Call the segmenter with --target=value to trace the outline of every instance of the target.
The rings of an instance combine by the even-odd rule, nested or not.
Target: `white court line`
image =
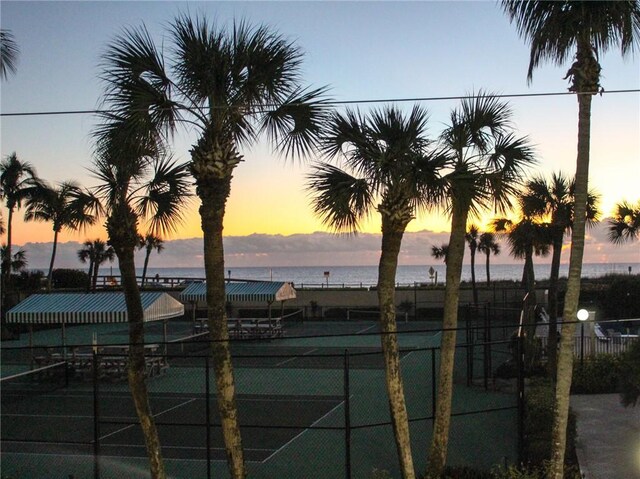
[[[274,366],[278,367],[287,363],[295,360],[302,356],[305,356],[310,354],[316,351],[318,351],[318,348],[317,348],[307,351],[301,355],[298,355],[290,358],[286,360],[279,362]]]
[[[161,415],[178,408],[186,405],[197,400],[196,398],[193,398],[188,401],[186,401],[175,406],[167,409],[158,413],[152,416],[154,419]],[[130,424],[132,425],[125,426],[119,429],[108,434],[104,435],[99,438],[99,441],[133,427],[138,424]]]
[[[368,327],[354,333],[355,334],[360,334],[370,330],[371,329],[375,328],[378,325],[376,324],[373,325]]]
[[[275,451],[269,456],[260,463],[264,464],[281,451],[312,428],[321,421],[327,417],[331,414],[338,408],[344,404],[344,400],[341,401],[334,407],[321,417],[314,421],[311,425],[306,427],[306,428]]]

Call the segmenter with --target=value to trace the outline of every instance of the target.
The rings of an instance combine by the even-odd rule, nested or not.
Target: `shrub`
[[[631,344],[629,348],[622,357],[620,363],[620,378],[621,402],[626,407],[633,405],[635,407],[640,396],[640,340],[636,340]]]
[[[54,288],[79,288],[86,289],[89,283],[89,277],[87,273],[83,271],[74,269],[54,269],[52,273],[52,282]]]
[[[535,469],[543,468],[546,462],[551,458],[552,434],[554,419],[554,406],[555,396],[553,382],[548,379],[536,378],[531,380],[526,396],[524,431],[524,456],[525,462],[530,468]],[[575,415],[570,410],[567,431],[567,452],[564,457],[570,462],[575,456],[576,422]]]
[[[581,394],[594,394],[613,393],[618,392],[621,374],[622,364],[622,357],[606,354],[600,354],[593,357],[590,357],[581,364],[579,360],[574,360],[571,392]]]

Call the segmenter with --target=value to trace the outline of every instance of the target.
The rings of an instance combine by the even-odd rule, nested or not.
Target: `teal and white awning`
[[[296,298],[296,292],[291,283],[285,282],[268,282],[257,281],[253,282],[229,282],[225,283],[226,300],[231,301],[236,301],[240,302],[245,301],[272,303],[274,301],[283,301]],[[194,283],[188,285],[180,295],[180,299],[184,302],[206,301],[206,283],[202,282]]]
[[[30,296],[7,312],[7,322],[23,324],[56,324],[119,323],[128,321],[128,316],[125,301],[124,293],[120,292],[90,293],[67,293],[35,294]],[[156,321],[184,315],[184,305],[167,293],[159,292],[140,292],[143,310],[143,318],[145,322]]]

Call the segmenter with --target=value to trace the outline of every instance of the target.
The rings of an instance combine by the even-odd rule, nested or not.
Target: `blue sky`
[[[225,24],[236,17],[269,25],[300,46],[306,55],[303,67],[304,81],[312,86],[330,85],[333,99],[344,100],[455,96],[481,89],[503,93],[566,92],[565,67],[546,65],[535,72],[532,84],[527,84],[528,49],[495,2],[17,2],[1,1],[0,26],[13,32],[21,50],[17,74],[1,84],[1,112],[60,111],[97,108],[102,87],[98,78],[100,57],[110,40],[125,27],[145,24],[159,42],[169,49],[165,27],[178,13],[204,14]],[[313,233],[324,228],[312,214],[303,185],[307,167],[275,158],[266,144],[245,153],[247,158],[236,171],[224,230],[228,235]],[[40,176],[52,182],[75,179],[88,186],[93,182],[86,170],[91,166],[91,131],[94,120],[91,115],[2,117],[0,131],[2,157],[16,150],[19,157],[35,165]],[[637,200],[640,174],[640,94],[608,94],[594,99],[591,184],[602,193],[605,217],[616,200]],[[573,96],[510,99],[518,134],[529,135],[539,156],[538,174],[561,170],[571,175],[575,168],[577,105]],[[605,90],[640,89],[640,53],[623,61],[616,50],[601,57]],[[49,241],[50,225],[28,224],[15,226],[15,244],[31,241]],[[439,133],[456,101],[424,102],[431,114],[430,131],[434,137]],[[447,218],[432,215],[419,218],[410,225],[410,231],[447,230]],[[176,157],[187,161],[189,145],[195,140],[190,131],[181,132],[172,146]],[[195,202],[188,221],[175,238],[200,237]],[[64,234],[61,240],[82,241],[88,236],[102,234],[98,231]],[[372,233],[379,230],[374,218],[365,228]]]

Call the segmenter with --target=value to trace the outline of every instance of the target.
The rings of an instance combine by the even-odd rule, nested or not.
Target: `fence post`
[[[345,479],[351,479],[351,432],[350,409],[350,385],[349,381],[350,377],[349,370],[349,351],[345,349],[344,358],[344,394],[345,414],[344,418],[345,428]]]
[[[206,418],[206,444],[207,452],[206,456],[207,468],[207,479],[211,479],[211,422],[210,391],[210,364],[209,359],[207,356],[205,359],[205,394],[206,404],[205,408]]]
[[[433,425],[435,428],[436,406],[436,400],[437,392],[436,377],[437,379],[436,370],[436,359],[435,348],[431,348],[431,358],[432,380],[431,382],[432,386],[432,417]]]
[[[467,371],[467,386],[471,386],[473,379],[473,373],[474,349],[473,345],[474,341],[474,332],[471,327],[470,320],[471,316],[470,311],[471,306],[466,304],[465,311],[466,339],[467,346],[466,347]]]
[[[100,479],[100,471],[99,458],[100,452],[99,448],[100,430],[99,426],[100,422],[99,415],[99,392],[98,357],[97,353],[94,349],[93,354],[93,398],[93,416],[94,436],[93,440],[94,472],[94,479]]]
[[[517,452],[518,454],[518,464],[522,464],[524,461],[524,425],[525,403],[525,386],[524,377],[525,359],[524,354],[525,350],[524,345],[524,336],[518,334],[517,341],[517,413],[518,417],[517,422],[518,444]]]

